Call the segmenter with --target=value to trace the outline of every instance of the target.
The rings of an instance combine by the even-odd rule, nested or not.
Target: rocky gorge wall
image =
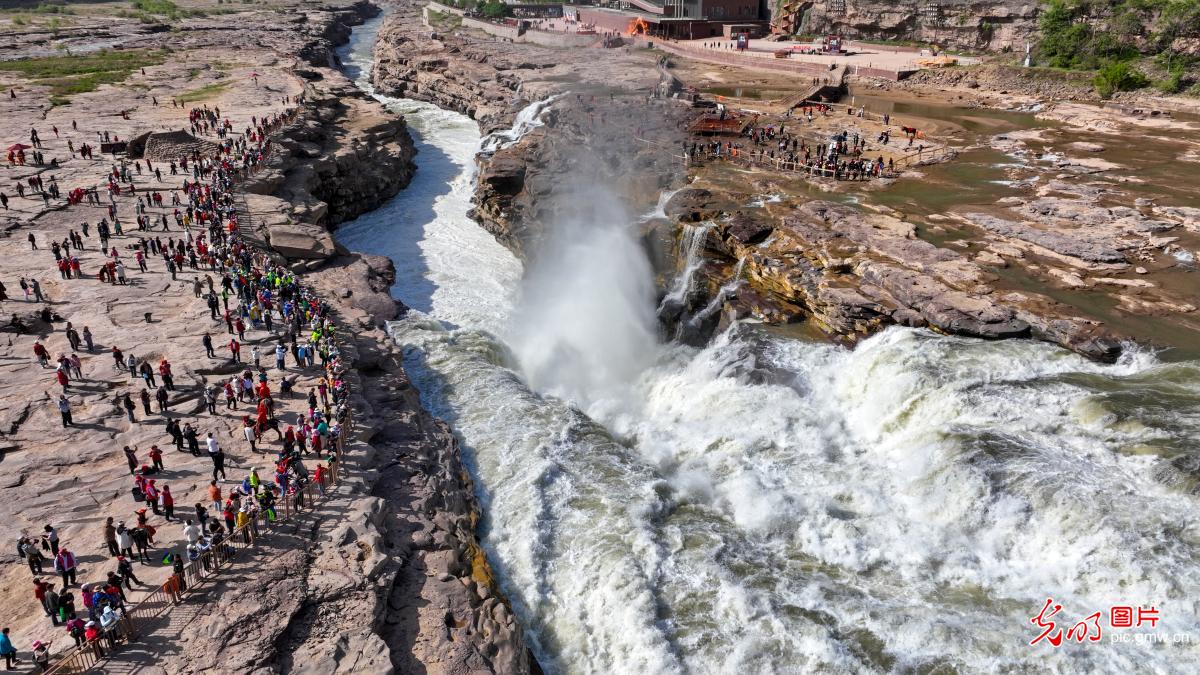
[[[540,120],[545,125],[480,156],[473,218],[520,257],[528,257],[546,233],[547,224],[558,218],[598,217],[578,212],[580,190],[604,190],[613,214],[626,213],[633,218],[654,205],[661,190],[679,182],[683,175],[682,161],[663,148],[678,148],[682,140],[681,123],[690,109],[673,102],[647,100],[661,78],[655,56],[632,50],[559,49],[527,44],[502,42],[484,34],[460,30],[431,39],[429,29],[421,24],[421,3],[403,2],[387,17],[379,33],[372,76],[376,90],[387,95],[416,98],[475,118],[484,134],[507,129],[525,106],[557,96]]]
[[[445,424],[425,412],[383,325],[405,310],[389,293],[395,270],[387,258],[352,253],[334,244],[328,229],[380,205],[408,184],[415,169],[415,150],[403,120],[360,91],[335,67],[334,48],[349,37],[351,28],[380,10],[367,2],[280,15],[283,25],[303,26],[305,39],[277,47],[282,55],[300,57],[293,72],[305,81],[305,100],[297,116],[275,138],[276,149],[266,167],[245,184],[245,236],[277,251],[330,301],[342,337],[356,423],[345,463],[350,477],[337,487],[343,493],[318,510],[312,522],[282,537],[275,554],[231,579],[222,579],[175,652],[158,655],[157,665],[169,672],[198,671],[364,673],[374,672],[529,673],[532,662],[521,631],[505,601],[495,594],[490,569],[474,535],[480,508],[454,438]]]
[[[807,17],[800,25],[799,31],[808,34],[838,34],[853,38],[881,40],[919,41],[960,49],[976,49],[999,50],[1005,48],[1021,51],[1036,30],[1039,4],[1036,0],[905,0],[898,2],[879,0],[819,0],[811,3],[792,3],[811,7],[803,15]]]

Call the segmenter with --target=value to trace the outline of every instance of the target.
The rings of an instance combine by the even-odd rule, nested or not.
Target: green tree
[[[510,15],[510,11],[509,6],[500,0],[489,0],[479,5],[479,9],[483,16],[493,19],[503,18]]]
[[[1148,86],[1149,82],[1146,77],[1127,62],[1109,62],[1102,67],[1095,77],[1093,84],[1101,98],[1108,98],[1118,91],[1130,91]]]

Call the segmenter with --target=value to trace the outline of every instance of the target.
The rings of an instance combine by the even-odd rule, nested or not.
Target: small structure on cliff
[[[687,130],[693,134],[711,136],[719,135],[742,136],[751,123],[751,119],[746,117],[732,116],[702,116],[691,123]]]

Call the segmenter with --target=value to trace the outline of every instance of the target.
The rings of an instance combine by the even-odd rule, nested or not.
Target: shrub
[[[177,13],[179,9],[177,5],[170,0],[133,0],[133,4],[136,9],[150,14],[171,15]]]
[[[479,5],[479,9],[483,16],[494,19],[501,18],[508,16],[510,12],[509,6],[500,0],[489,0]]]
[[[1141,72],[1134,68],[1127,62],[1112,62],[1103,66],[1096,75],[1093,83],[1101,98],[1109,98],[1117,91],[1129,91],[1145,87],[1149,84],[1148,79]]]

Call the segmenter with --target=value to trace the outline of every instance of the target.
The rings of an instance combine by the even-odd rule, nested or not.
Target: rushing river
[[[892,329],[849,349],[775,335],[752,325],[735,326],[702,350],[656,341],[651,269],[628,231],[639,215],[596,211],[588,222],[562,224],[543,263],[528,271],[467,217],[475,152],[483,141],[471,120],[424,104],[384,99],[408,118],[420,150],[416,180],[387,206],[339,229],[338,238],[353,249],[391,256],[398,269],[395,295],[417,310],[391,327],[425,403],[458,433],[485,507],[482,540],[543,668],[552,673],[1028,672],[1183,672],[1200,663],[1200,534],[1197,530],[1197,440],[1200,436],[1200,365],[1159,363],[1152,354],[1132,352],[1115,365],[1099,365],[1043,343],[987,342]],[[1029,645],[1040,632],[1031,622],[1049,596],[1064,607],[1054,619],[1064,629],[1093,612],[1103,611],[1101,642]],[[363,86],[377,24],[359,29],[343,58]],[[1110,606],[1157,607],[1158,625],[1112,630]],[[1134,634],[1153,633],[1167,643],[1136,640]]]

